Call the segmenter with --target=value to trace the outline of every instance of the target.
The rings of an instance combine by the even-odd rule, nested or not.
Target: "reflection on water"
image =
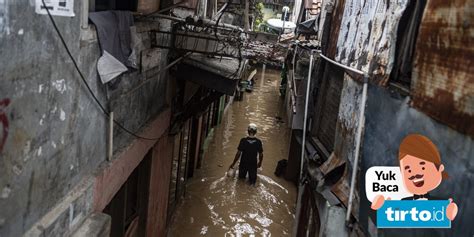
[[[289,236],[294,216],[296,193],[294,185],[274,175],[273,172],[278,161],[286,158],[288,154],[289,130],[281,118],[284,117],[282,104],[282,100],[278,94],[280,72],[267,69],[264,78],[259,72],[255,77],[257,81],[254,92],[245,94],[243,101],[237,101],[232,104],[224,118],[223,123],[216,128],[213,139],[204,157],[202,167],[188,183],[187,195],[177,209],[170,231],[170,236],[281,236]],[[256,186],[252,186],[234,177],[228,177],[224,174],[233,159],[240,139],[246,135],[246,128],[249,123],[256,123],[259,129],[257,135],[262,140],[264,152],[263,171],[259,172]]]

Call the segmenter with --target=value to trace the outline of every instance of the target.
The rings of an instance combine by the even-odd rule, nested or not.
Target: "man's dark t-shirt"
[[[257,157],[258,153],[262,153],[263,151],[262,143],[260,139],[253,137],[245,137],[247,138],[242,138],[238,147],[238,150],[242,152],[241,160],[241,164],[252,167],[257,165]]]

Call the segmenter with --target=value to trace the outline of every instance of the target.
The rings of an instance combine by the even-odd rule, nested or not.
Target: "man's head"
[[[257,125],[253,123],[250,123],[247,130],[250,137],[251,136],[255,136],[257,132]]]
[[[411,134],[404,138],[404,139],[400,145],[399,150],[399,159],[402,176],[406,189],[411,193],[420,195],[425,194],[439,186],[443,178],[448,178],[447,174],[444,170],[444,165],[441,164],[441,157],[434,143],[427,137],[417,134]]]

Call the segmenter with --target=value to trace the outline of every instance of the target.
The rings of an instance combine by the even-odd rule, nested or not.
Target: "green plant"
[[[264,22],[263,18],[263,14],[264,4],[261,2],[255,2],[254,9],[255,7],[255,11],[254,13],[255,17],[254,24],[254,31],[259,31],[259,26]]]

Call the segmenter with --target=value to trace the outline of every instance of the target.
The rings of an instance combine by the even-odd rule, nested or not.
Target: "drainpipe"
[[[81,18],[81,28],[83,29],[87,29],[89,25],[88,26],[89,9],[89,1],[82,1]]]
[[[364,124],[365,120],[365,106],[367,99],[367,90],[368,84],[369,74],[360,70],[352,68],[333,60],[322,54],[322,51],[317,51],[322,58],[331,63],[347,70],[358,74],[363,75],[364,79],[363,83],[363,88],[361,102],[361,106],[359,116],[357,131],[355,139],[356,139],[355,155],[354,160],[351,178],[350,191],[347,209],[346,218],[346,222],[349,222],[351,214],[352,209],[354,192],[358,166],[359,161],[360,145],[362,137],[362,128]]]
[[[284,35],[285,25],[285,21],[287,14],[289,10],[289,7],[288,6],[284,6],[282,10],[283,10],[283,16],[282,29],[279,34],[278,37],[277,43],[278,42],[280,42],[281,36],[283,33]]]
[[[208,2],[209,1],[206,0],[202,1],[204,5],[204,8],[202,18],[205,19],[207,18],[207,6]]]
[[[312,51],[310,57],[310,63],[309,67],[307,83],[306,88],[306,96],[305,101],[304,118],[303,128],[302,143],[302,150],[301,154],[300,171],[300,179],[302,178],[304,158],[305,153],[306,131],[307,133],[307,119],[309,102],[309,98],[311,79],[313,62],[314,58],[314,51]]]
[[[351,215],[355,185],[359,160],[360,145],[362,136],[362,126],[364,125],[365,119],[365,106],[367,98],[368,76],[364,74],[364,81],[360,109],[358,125],[356,137],[356,141],[355,154],[352,173],[351,181],[350,192],[346,217],[346,222],[349,222]]]
[[[113,157],[113,138],[114,120],[114,112],[110,112],[109,117],[109,135],[108,148],[108,152],[107,159],[108,161],[112,161]]]
[[[227,1],[214,15],[212,19],[213,20],[217,20],[218,17],[222,14],[223,14],[224,9],[227,7],[228,3]],[[216,8],[217,6],[217,0],[216,1]]]
[[[296,62],[296,58],[298,47],[298,45],[299,41],[297,40],[296,39],[295,46],[292,62],[293,65],[292,76],[293,89],[295,97],[298,97],[297,93],[296,89],[297,90],[296,86],[295,77]]]
[[[305,101],[304,118],[302,140],[301,151],[299,180],[298,195],[296,211],[296,223],[293,230],[293,236],[297,236],[297,233],[300,219],[299,218],[301,213],[302,197],[304,189],[303,174],[303,168],[304,162],[305,150],[307,123],[307,119],[309,100],[310,87],[311,83],[312,65],[313,67],[314,54],[316,51],[312,50],[310,57],[310,62],[306,87],[306,96]]]

